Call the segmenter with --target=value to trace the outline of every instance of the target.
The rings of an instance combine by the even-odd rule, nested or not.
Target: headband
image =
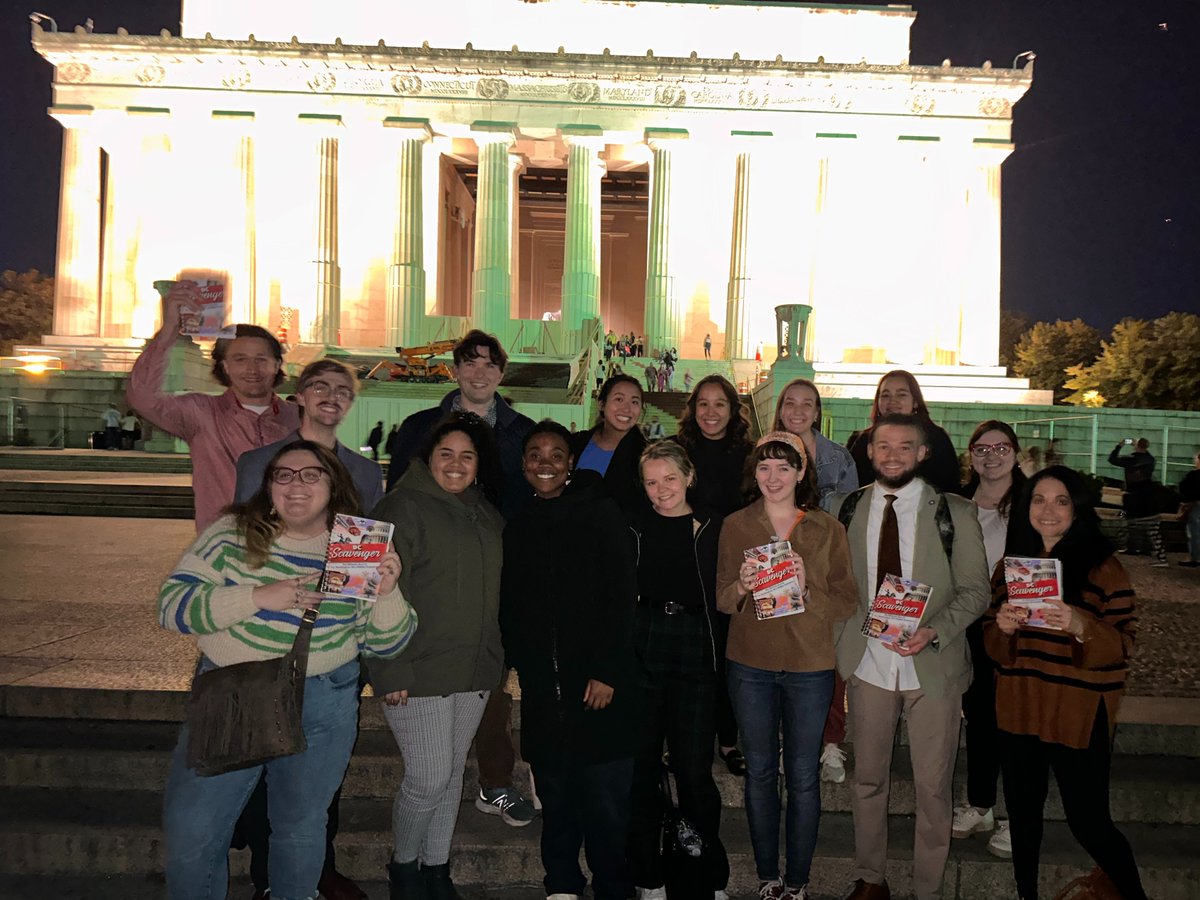
[[[756,448],[774,442],[782,443],[790,447],[799,455],[802,465],[807,465],[807,453],[802,439],[789,432],[780,430],[769,432],[761,436],[756,443]]]

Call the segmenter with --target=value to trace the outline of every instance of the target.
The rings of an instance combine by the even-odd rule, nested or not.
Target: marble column
[[[513,161],[508,153],[514,139],[510,132],[481,132],[474,135],[479,150],[475,224],[475,243],[471,316],[474,327],[498,336],[503,341],[511,315],[512,174]]]
[[[738,152],[736,159],[734,199],[725,331],[725,354],[727,359],[752,359],[754,355],[749,325],[749,239],[750,189],[751,160],[749,151]]]
[[[338,137],[326,137],[318,139],[317,156],[319,177],[316,204],[314,253],[315,277],[315,301],[313,313],[304,336],[305,342],[333,346],[337,344],[340,325],[340,276],[338,230]]]
[[[568,134],[563,135],[568,148],[567,165],[568,170],[564,260],[562,283],[562,321],[566,330],[579,330],[586,319],[595,319],[600,317],[601,199],[601,180],[607,166],[598,156],[604,145],[603,137]]]
[[[64,124],[62,153],[57,251],[56,259],[53,334],[60,336],[98,336],[100,332],[100,145],[89,130]]]
[[[103,146],[107,154],[104,196],[100,320],[101,336],[115,338],[129,338],[131,334],[137,285],[133,263],[137,256],[137,218],[131,198],[125,195],[129,186],[127,179],[136,176],[137,168],[135,150],[142,148],[140,135],[112,135],[106,136]]]
[[[968,251],[963,274],[965,287],[961,311],[960,362],[967,365],[986,366],[999,365],[1001,250],[1001,164],[1011,152],[1011,144],[976,147],[974,165],[968,173],[967,208]]]
[[[647,142],[652,152],[650,172],[650,191],[643,333],[648,353],[655,353],[664,348],[678,347],[681,342],[683,324],[670,263],[670,229],[673,149],[680,139],[687,139],[687,132],[680,132],[659,136],[647,131]]]
[[[259,311],[257,300],[257,211],[255,189],[255,145],[253,136],[243,134],[237,137],[236,156],[237,168],[239,176],[238,193],[243,221],[241,242],[242,248],[239,270],[234,278],[234,295],[231,299],[230,320],[234,323],[243,322],[268,326],[268,312],[265,308]]]
[[[385,347],[411,346],[421,343],[421,331],[425,317],[426,275],[424,264],[424,217],[423,166],[425,146],[431,135],[428,123],[415,123],[398,134],[396,214],[392,255],[388,270],[385,315]]]

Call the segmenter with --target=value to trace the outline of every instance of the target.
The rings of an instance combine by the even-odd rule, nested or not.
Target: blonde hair
[[[639,462],[639,477],[643,472],[644,466],[648,461],[661,460],[674,463],[687,482],[694,483],[695,467],[687,453],[681,445],[672,440],[662,440],[649,444],[642,453]]]

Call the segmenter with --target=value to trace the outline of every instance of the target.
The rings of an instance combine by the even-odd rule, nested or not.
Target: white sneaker
[[[714,893],[714,900],[730,900],[725,890],[716,890]]]
[[[995,856],[1005,859],[1012,859],[1012,846],[1010,826],[1008,821],[997,822],[996,830],[988,842],[987,849]]]
[[[839,784],[845,782],[846,772],[844,763],[846,756],[845,752],[835,743],[826,743],[820,758],[821,769],[820,780],[826,782]]]
[[[965,838],[974,833],[991,831],[995,828],[993,812],[990,808],[982,813],[976,808],[970,805],[957,807],[954,811],[952,825],[952,836],[959,839]]]
[[[547,897],[547,900],[580,900],[580,895],[563,893],[555,893]]]
[[[667,896],[665,887],[648,888],[636,887],[636,895],[639,900],[666,900]]]

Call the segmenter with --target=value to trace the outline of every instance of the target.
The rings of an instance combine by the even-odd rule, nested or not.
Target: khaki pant
[[[916,803],[913,873],[914,894],[918,900],[940,900],[945,866],[951,841],[953,776],[961,719],[961,694],[932,699],[921,691],[887,691],[852,676],[847,682],[855,761],[852,780],[852,805],[856,850],[856,877],[875,885],[885,882],[888,839],[888,805],[893,747],[897,725],[902,714],[907,719]]]

